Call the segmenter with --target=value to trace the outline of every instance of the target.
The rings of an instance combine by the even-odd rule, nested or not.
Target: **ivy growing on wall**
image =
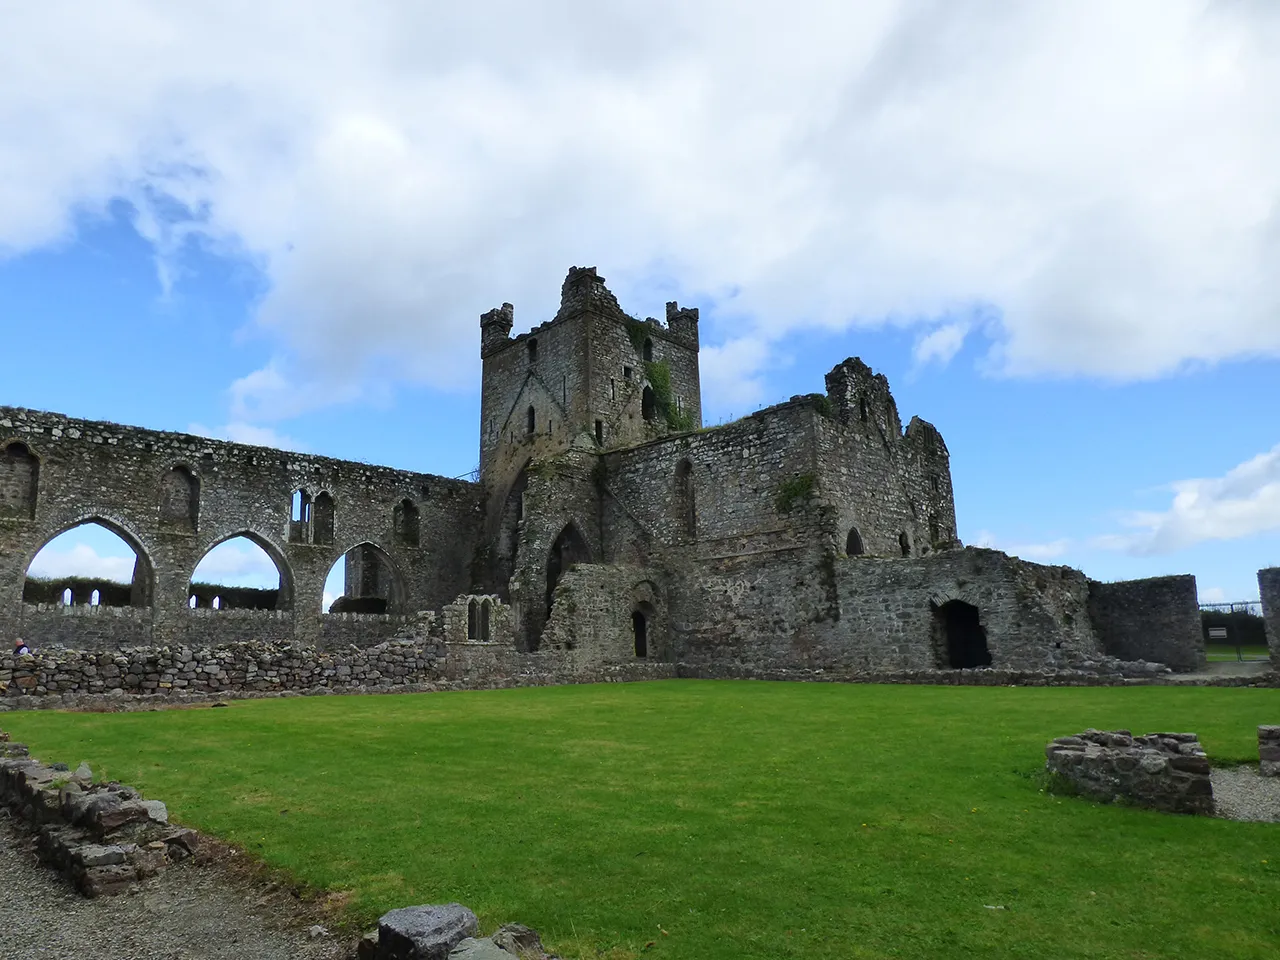
[[[812,493],[816,484],[816,475],[809,473],[794,476],[780,484],[775,504],[779,512],[784,513],[788,512],[798,503],[807,499]]]
[[[693,419],[690,413],[676,409],[671,390],[671,374],[669,364],[664,360],[645,363],[645,373],[653,392],[658,412],[662,415],[671,430],[681,432],[691,431],[693,427]]]

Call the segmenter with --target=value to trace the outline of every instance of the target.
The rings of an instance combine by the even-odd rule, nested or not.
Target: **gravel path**
[[[1213,768],[1210,775],[1218,816],[1236,820],[1280,822],[1280,777],[1262,777],[1257,767],[1243,766],[1232,768]]]
[[[350,956],[347,945],[325,936],[311,939],[306,926],[299,927],[301,906],[285,894],[241,879],[214,852],[204,853],[185,863],[175,865],[130,894],[94,900],[83,899],[57,873],[37,861],[28,836],[14,827],[5,812],[0,812],[0,959],[9,960],[192,960],[337,960]]]

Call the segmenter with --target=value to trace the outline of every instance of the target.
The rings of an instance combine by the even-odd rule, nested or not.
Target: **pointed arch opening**
[[[646,337],[643,343],[642,352],[644,362],[653,362],[654,354],[653,342],[651,338]]]
[[[334,562],[326,579],[321,611],[331,613],[378,614],[401,614],[405,612],[407,595],[403,577],[397,565],[382,547],[367,541],[354,545]]]
[[[304,489],[298,489],[292,494],[291,509],[291,516],[289,528],[289,543],[310,543],[310,531],[312,512],[312,499],[309,493]]]
[[[396,505],[393,511],[393,532],[397,541],[407,546],[416,547],[420,545],[420,511],[411,498],[405,498]]]
[[[486,599],[481,602],[480,607],[479,640],[486,642],[490,641],[491,637],[491,627],[492,605],[490,600]]]
[[[91,605],[94,593],[98,596],[97,606],[151,606],[155,579],[151,560],[137,537],[121,525],[103,517],[88,517],[65,528],[46,542],[28,563],[23,588],[23,602],[37,604]]]
[[[912,545],[910,537],[906,531],[901,531],[899,537],[899,544],[902,557],[907,558],[912,557]]]
[[[562,530],[550,549],[546,567],[546,617],[550,617],[555,590],[563,576],[577,564],[592,562],[591,550],[576,524],[571,521]],[[531,638],[530,650],[537,650],[537,640]]]
[[[652,604],[642,600],[634,607],[631,616],[634,654],[637,659],[646,659],[650,656],[651,648],[651,633],[655,618],[656,611]]]
[[[334,539],[335,515],[335,507],[333,497],[327,492],[321,492],[315,499],[312,510],[312,542],[321,545],[332,544]]]
[[[533,435],[536,431],[536,412],[534,406],[530,405],[527,409],[526,414],[526,431],[527,435]]]
[[[274,544],[250,530],[226,536],[208,549],[192,573],[188,589],[188,607],[195,600],[194,608],[225,610],[234,609],[289,610],[293,603],[293,587],[291,571],[281,551]]]
[[[38,494],[39,460],[26,444],[20,441],[12,441],[0,450],[0,518],[34,519]]]
[[[200,482],[192,470],[184,465],[175,465],[161,477],[159,499],[159,524],[162,529],[170,532],[193,534],[197,532],[200,497]]]
[[[478,639],[479,631],[479,604],[477,600],[473,598],[468,602],[468,617],[467,636],[468,640],[474,640]]]
[[[860,532],[856,526],[852,526],[849,531],[846,540],[846,556],[850,557],[863,555],[865,552],[865,547]]]
[[[654,421],[657,416],[657,407],[655,394],[651,386],[646,385],[642,392],[642,416],[645,421]]]

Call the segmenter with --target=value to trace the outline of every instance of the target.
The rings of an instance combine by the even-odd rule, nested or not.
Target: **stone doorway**
[[[934,608],[933,612],[935,633],[941,666],[956,669],[968,669],[992,665],[992,657],[987,644],[986,632],[980,621],[980,613],[977,607],[960,600],[951,600]]]

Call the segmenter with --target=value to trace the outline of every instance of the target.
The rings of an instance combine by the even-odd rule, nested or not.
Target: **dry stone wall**
[[[1067,781],[1082,794],[1106,802],[1123,799],[1161,811],[1212,815],[1214,805],[1209,763],[1195,733],[1156,733],[1135,737],[1128,730],[1102,731],[1090,729],[1079,735],[1058,738],[1046,746],[1047,768]]]
[[[1257,577],[1271,661],[1273,669],[1280,671],[1280,567],[1270,567],[1258,571]]]
[[[1147,660],[1165,663],[1178,670],[1189,671],[1201,669],[1205,663],[1204,643],[1195,578],[1189,574],[1110,583],[1090,581],[1089,610],[1103,648],[1107,654],[1126,660]]]
[[[1260,725],[1257,730],[1258,736],[1260,767],[1261,776],[1275,776],[1280,777],[1280,725]]]
[[[94,783],[90,769],[84,764],[72,773],[65,765],[46,765],[30,757],[24,745],[8,742],[8,736],[0,732],[0,805],[6,806],[38,834],[37,849],[43,859],[64,875],[85,896],[92,897],[124,893],[139,881],[156,874],[170,862],[183,859],[194,852],[199,838],[194,831],[170,825],[163,802],[143,799],[134,789],[114,782]]]

